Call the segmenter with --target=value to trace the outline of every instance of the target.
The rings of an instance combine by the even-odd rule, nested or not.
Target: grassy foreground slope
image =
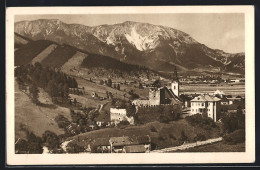
[[[183,130],[186,137],[187,135],[188,141],[193,141],[195,136],[200,133],[204,135],[208,138],[214,138],[219,136],[219,132],[217,128],[213,128],[210,130],[206,130],[199,127],[192,127],[185,119],[177,121],[173,121],[167,124],[158,122],[154,122],[148,123],[144,125],[133,126],[129,126],[124,128],[110,128],[102,129],[81,134],[67,139],[68,140],[75,140],[79,145],[86,146],[86,144],[96,138],[107,138],[115,136],[138,136],[149,135],[151,138],[154,147],[158,148],[156,149],[163,148],[173,146],[181,145],[183,141],[181,140],[182,136],[182,132]]]
[[[187,150],[177,151],[180,152],[245,152],[245,143],[240,143],[233,145],[226,144],[226,143],[222,141],[222,142],[212,144],[208,145],[202,146],[197,147],[188,149]]]
[[[57,106],[56,108],[42,107],[38,106],[32,103],[31,99],[25,93],[20,90],[19,90],[17,82],[15,82],[15,139],[21,138],[25,138],[25,134],[21,131],[20,126],[21,124],[25,124],[29,131],[33,131],[36,136],[40,136],[47,130],[54,131],[57,135],[65,133],[64,132],[64,131],[58,127],[58,126],[54,119],[58,114],[62,114],[70,120],[70,113],[69,109]]]

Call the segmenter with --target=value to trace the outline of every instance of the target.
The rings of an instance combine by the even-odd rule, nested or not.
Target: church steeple
[[[174,71],[174,75],[172,80],[171,87],[172,90],[175,95],[179,96],[179,79],[178,78],[176,66],[175,65]]]
[[[174,73],[173,77],[173,81],[179,82],[177,70],[176,65],[174,68],[174,72],[173,75]]]

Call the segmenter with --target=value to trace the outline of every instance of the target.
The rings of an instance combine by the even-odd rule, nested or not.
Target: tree
[[[74,98],[74,102],[73,100],[75,107],[77,103],[77,102],[76,98]]]
[[[42,140],[48,148],[50,150],[54,150],[58,148],[59,148],[60,144],[59,138],[55,133],[48,130],[47,131],[46,130],[42,136]]]
[[[181,135],[180,140],[185,142],[186,140],[187,142],[188,138],[185,133],[183,129],[181,132]]]
[[[136,109],[135,105],[130,104],[132,103],[127,103],[126,106],[127,117],[131,117],[135,115],[136,111]]]
[[[38,103],[39,101],[38,100],[39,94],[38,96],[39,91],[36,85],[33,83],[29,88],[29,90],[32,96],[32,99],[34,103]]]
[[[139,89],[143,89],[142,83],[139,83]]]
[[[112,87],[112,80],[109,78],[107,82],[107,86]]]
[[[100,80],[99,84],[102,85],[104,84],[104,81],[102,80]]]
[[[120,84],[117,84],[117,90],[120,90]]]
[[[155,80],[152,85],[153,87],[157,87],[158,88],[162,86],[162,84],[160,80]]]

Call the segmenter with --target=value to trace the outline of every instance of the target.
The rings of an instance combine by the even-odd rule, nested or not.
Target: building
[[[91,152],[100,153],[110,153],[111,151],[111,146],[109,142],[109,138],[95,138],[90,144]]]
[[[126,109],[120,109],[114,108],[110,108],[110,118],[111,124],[115,124],[116,125],[120,123],[122,121],[128,121],[132,126],[134,123],[134,118],[132,117],[127,117],[127,113]]]
[[[141,136],[131,137],[131,138],[127,136],[117,137],[111,137],[109,140],[111,148],[111,152],[118,153],[141,153],[150,152],[151,148],[151,139],[149,135],[145,135],[147,136]]]
[[[219,96],[221,99],[223,97],[225,93],[223,91],[217,90],[214,92],[214,96]]]
[[[180,112],[181,114],[183,101],[182,100],[179,96],[179,82],[176,69],[175,67],[175,79],[173,79],[171,84],[170,88],[166,87],[167,86],[161,87],[153,87],[149,89],[148,99],[144,100],[140,99],[136,100],[133,100],[132,103],[133,104],[138,107],[156,106],[161,105],[175,105],[179,107]]]
[[[195,114],[199,113],[200,114],[205,114],[209,117],[213,119],[215,123],[218,119],[218,115],[220,112],[220,99],[214,96],[211,96],[207,94],[204,95],[200,95],[191,100],[191,114]]]

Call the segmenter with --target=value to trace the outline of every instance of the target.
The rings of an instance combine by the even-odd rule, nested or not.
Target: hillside
[[[15,80],[15,139],[22,138],[26,138],[25,134],[21,131],[20,127],[21,125],[25,125],[28,129],[29,131],[33,131],[35,135],[40,136],[47,130],[53,131],[54,132],[58,135],[64,133],[63,129],[60,129],[54,119],[57,115],[61,114],[68,118],[70,120],[71,118],[69,109],[62,107],[57,106],[53,107],[44,107],[38,106],[32,103],[31,99],[27,95],[18,88],[18,84]],[[44,91],[41,90],[40,97],[41,99],[41,97],[45,99],[47,95]]]
[[[130,64],[125,63],[107,56],[89,53],[66,44],[60,45],[50,41],[46,40],[39,40],[37,41],[32,41],[27,44],[22,46],[16,50],[15,55],[15,65],[19,66],[19,65],[39,62],[43,65],[58,68],[64,72],[71,75],[76,76],[87,78],[95,77],[104,78],[112,77],[117,78],[124,78],[128,77],[133,78],[152,76],[158,75],[158,73],[142,66]]]
[[[28,64],[39,54],[44,50],[50,45],[53,43],[50,41],[43,40],[39,40],[37,41],[32,41],[22,46],[15,51],[14,58],[15,66],[18,66]]]
[[[16,33],[14,35],[14,43],[15,41],[14,47],[17,48],[18,48],[32,41],[32,40],[29,39]]]
[[[206,130],[198,127],[193,127],[188,123],[184,120],[180,120],[178,121],[174,121],[167,124],[157,122],[153,122],[138,126],[130,126],[123,128],[107,128],[93,131],[85,133],[72,137],[68,138],[67,141],[73,140],[74,139],[78,144],[83,146],[87,146],[86,143],[91,141],[96,138],[104,138],[122,136],[139,136],[150,135],[153,147],[159,148],[163,148],[173,146],[181,145],[183,141],[181,141],[181,132],[184,131],[184,133],[188,138],[189,141],[194,141],[194,137],[199,133],[204,135],[208,138],[219,137],[218,130],[219,129],[215,128],[210,130]]]
[[[64,43],[85,51],[90,53],[108,56],[123,62],[138,65],[145,66],[156,71],[164,71],[168,72],[173,70],[173,65],[178,65],[181,70],[192,70],[198,68],[203,69],[204,67],[208,70],[212,68],[215,72],[216,69],[237,72],[243,72],[245,55],[243,52],[239,54],[241,56],[239,61],[236,59],[238,54],[234,54],[226,53],[217,49],[211,49],[204,45],[198,42],[187,34],[173,28],[145,23],[127,21],[122,23],[111,25],[103,25],[92,27],[76,24],[67,24],[55,19],[49,20],[39,19],[41,20],[27,21],[23,21],[15,23],[15,32],[31,39],[36,40],[50,40],[62,44]],[[162,67],[167,63],[168,63],[168,67]],[[233,61],[238,63],[232,65]]]

